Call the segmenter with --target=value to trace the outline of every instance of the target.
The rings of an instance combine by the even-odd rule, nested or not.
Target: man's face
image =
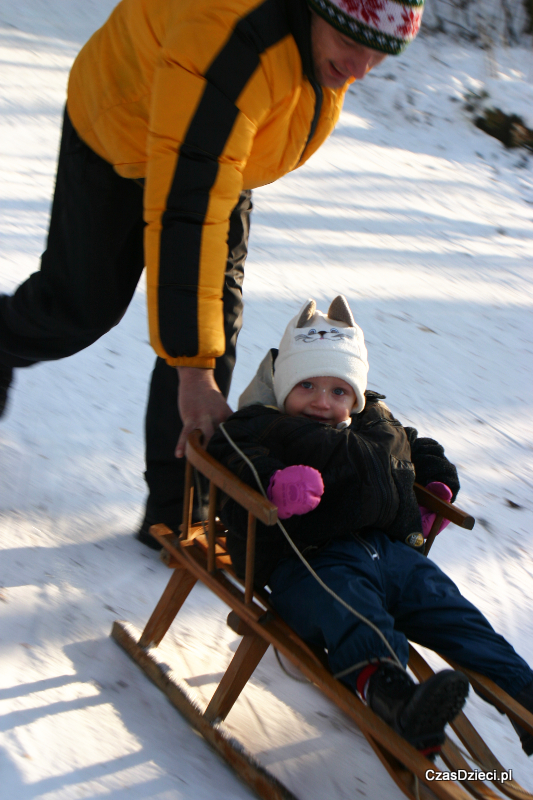
[[[351,76],[356,79],[362,79],[368,71],[385,59],[386,55],[356,42],[338,31],[312,11],[311,32],[311,41],[312,53],[316,77],[321,85],[328,88],[341,88]]]

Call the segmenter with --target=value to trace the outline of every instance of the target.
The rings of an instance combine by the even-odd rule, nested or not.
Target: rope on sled
[[[292,674],[287,668],[283,662],[279,653],[278,649],[274,647],[273,650],[278,664],[283,672],[289,677],[297,682],[308,684],[312,682],[307,678],[305,676],[301,678],[296,675]]]

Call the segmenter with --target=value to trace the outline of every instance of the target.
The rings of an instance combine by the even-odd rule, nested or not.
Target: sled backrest
[[[191,538],[192,502],[194,488],[193,468],[195,468],[210,481],[207,529],[208,552],[207,557],[207,567],[209,572],[214,572],[216,567],[217,526],[216,521],[217,497],[218,490],[224,492],[246,509],[248,513],[247,540],[245,577],[245,603],[251,603],[253,598],[256,519],[268,526],[276,524],[278,518],[277,507],[258,492],[246,484],[203,449],[201,432],[197,430],[190,435],[187,444],[187,463],[184,502],[184,510],[181,539]],[[472,529],[475,523],[474,518],[457,507],[442,500],[420,485],[415,483],[415,491],[418,502],[437,515],[425,544],[424,555],[428,554],[443,520],[447,519],[462,528]]]

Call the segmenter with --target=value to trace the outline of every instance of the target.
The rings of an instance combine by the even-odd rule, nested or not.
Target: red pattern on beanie
[[[372,24],[379,28],[380,16],[377,12],[382,10],[385,6],[384,0],[356,0],[340,0],[340,7],[344,9],[349,15],[354,14],[363,21],[368,24]]]
[[[308,0],[309,6],[328,23],[342,33],[365,46],[387,54],[397,55],[403,51],[416,35],[420,27],[424,3],[424,0]]]

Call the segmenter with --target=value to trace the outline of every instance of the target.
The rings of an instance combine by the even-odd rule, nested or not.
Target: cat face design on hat
[[[298,334],[294,337],[296,342],[300,341],[303,343],[313,343],[322,340],[339,341],[345,339],[354,339],[354,334],[347,331],[342,331],[335,327],[330,327],[329,330],[318,330],[314,327],[310,327],[305,333]]]
[[[317,309],[315,301],[311,299],[305,302],[299,314],[290,321],[280,343],[278,355],[275,362],[273,383],[278,407],[283,410],[286,397],[295,385],[301,381],[315,377],[337,377],[349,383],[354,390],[357,399],[356,412],[362,411],[365,404],[364,394],[367,383],[368,364],[363,332],[355,322],[352,312],[345,298],[339,294],[330,305],[327,315]]]

